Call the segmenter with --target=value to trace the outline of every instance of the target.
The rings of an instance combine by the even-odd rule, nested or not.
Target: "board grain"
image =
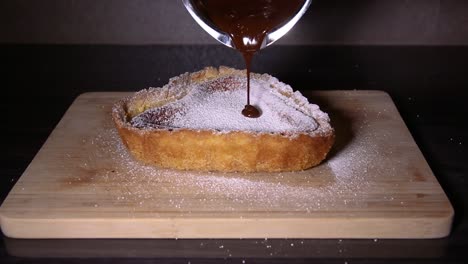
[[[448,235],[452,224],[453,208],[407,129],[391,99],[386,93],[378,91],[317,91],[309,94],[310,100],[329,113],[336,131],[336,143],[325,163],[306,171],[285,173],[208,173],[165,170],[145,166],[132,159],[123,147],[113,126],[110,114],[112,104],[130,93],[86,93],[76,99],[0,207],[0,225],[5,235],[17,238],[436,238]]]

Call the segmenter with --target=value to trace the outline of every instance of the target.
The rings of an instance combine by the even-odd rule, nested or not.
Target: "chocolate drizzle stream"
[[[247,103],[241,113],[245,116],[248,117],[252,118],[256,118],[260,117],[261,113],[259,109],[258,109],[254,106],[250,104],[250,80],[251,62],[254,52],[242,52],[245,62],[246,66],[247,82]]]
[[[261,48],[267,33],[286,22],[287,20],[298,12],[305,1],[303,0],[195,0],[194,4],[210,21],[222,31],[226,32],[231,38],[236,49],[241,52],[245,60],[247,76],[247,104],[242,112],[243,116],[255,118],[259,117],[261,113],[256,107],[250,104],[250,79],[251,61],[254,54]]]

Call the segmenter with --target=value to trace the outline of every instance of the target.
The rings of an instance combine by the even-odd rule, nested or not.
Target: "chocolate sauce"
[[[245,60],[247,76],[247,104],[242,112],[244,116],[255,118],[260,116],[260,111],[250,104],[250,77],[251,61],[253,56],[261,47],[267,33],[273,29],[281,25],[298,12],[305,1],[303,0],[195,0],[194,5],[216,26],[222,31],[226,32],[231,38],[236,49],[241,52]]]
[[[246,104],[244,108],[241,113],[245,116],[248,117],[252,118],[256,118],[260,117],[261,113],[256,107],[249,104]]]

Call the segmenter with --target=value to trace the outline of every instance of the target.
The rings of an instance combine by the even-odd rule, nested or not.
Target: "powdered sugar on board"
[[[251,104],[260,109],[262,115],[258,118],[249,118],[242,115],[241,111],[246,103],[246,82],[245,77],[233,75],[193,84],[189,92],[180,99],[157,108],[150,109],[134,117],[131,122],[133,126],[140,128],[158,128],[162,127],[181,128],[188,128],[197,130],[236,131],[267,132],[288,133],[303,132],[310,133],[315,130],[330,129],[329,127],[320,127],[315,119],[324,119],[326,124],[329,120],[327,114],[320,111],[318,105],[308,104],[307,99],[297,92],[292,94],[292,89],[284,83],[279,82],[276,78],[266,75],[253,75],[251,81]],[[286,96],[281,92],[290,93],[290,96]]]
[[[110,163],[104,166],[114,169],[101,175],[95,175],[107,185],[115,183],[121,191],[108,193],[116,196],[111,198],[117,203],[131,204],[137,212],[139,207],[156,213],[162,210],[175,211],[181,213],[192,213],[194,206],[199,211],[222,210],[226,212],[253,211],[264,211],[266,207],[269,212],[284,212],[285,208],[290,212],[301,212],[308,213],[316,211],[330,210],[342,207],[360,207],[365,202],[367,194],[369,171],[379,170],[376,160],[380,158],[379,150],[375,146],[375,138],[379,136],[368,133],[365,128],[338,153],[332,155],[325,163],[305,171],[282,173],[227,173],[183,171],[161,169],[145,165],[133,159],[121,142],[116,129],[110,128],[98,132],[97,136],[91,141],[93,145],[98,145],[97,152],[91,155],[87,163],[92,164],[94,160],[104,157]]]

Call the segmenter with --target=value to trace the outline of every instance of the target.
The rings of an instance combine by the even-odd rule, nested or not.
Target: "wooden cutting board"
[[[14,187],[0,208],[0,224],[5,235],[18,238],[434,238],[449,235],[454,210],[405,125],[391,99],[386,93],[377,91],[323,91],[310,93],[310,100],[329,113],[336,131],[337,141],[326,162],[319,166],[306,171],[283,173],[208,173],[165,170],[145,166],[132,159],[122,145],[111,120],[111,104],[130,93],[86,93],[77,98]]]

